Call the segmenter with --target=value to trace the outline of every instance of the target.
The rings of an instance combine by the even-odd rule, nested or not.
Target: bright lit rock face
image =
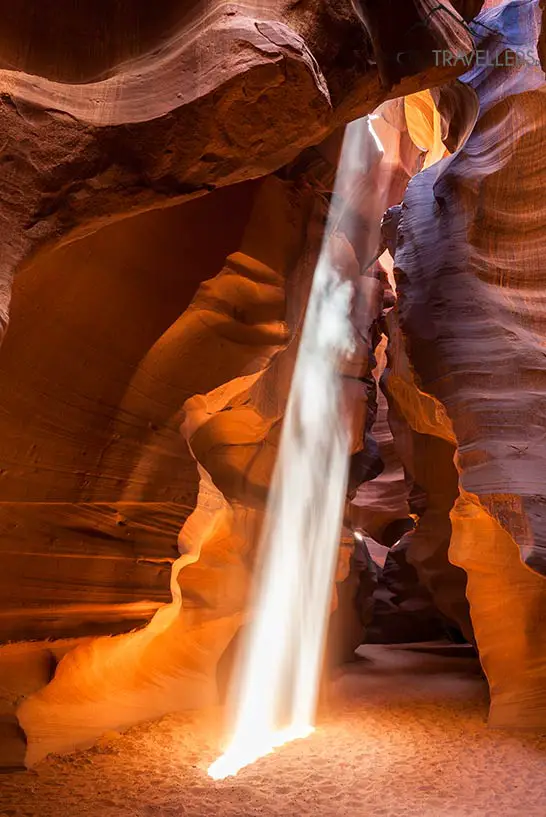
[[[215,373],[233,371],[234,378],[205,395],[186,401],[182,429],[199,464],[201,480],[196,509],[183,527],[178,541],[182,555],[172,576],[174,603],[161,611],[148,628],[125,637],[99,639],[76,649],[60,666],[52,684],[22,706],[18,715],[30,740],[29,762],[48,752],[90,743],[112,724],[125,725],[170,711],[210,704],[216,700],[216,666],[241,624],[248,590],[254,547],[274,459],[279,419],[287,394],[293,359],[293,344],[287,344],[299,321],[320,240],[324,203],[311,191],[298,189],[292,183],[270,178],[260,185],[239,249],[227,258],[223,269],[215,278],[202,285],[189,308],[172,328],[176,338],[176,365],[189,358],[213,384]],[[143,454],[142,473],[152,467],[156,449],[152,446]],[[141,390],[135,389],[135,400],[140,399]],[[127,402],[127,412],[135,405]]]
[[[476,122],[469,137],[453,157],[413,178],[404,200],[395,261],[398,283],[400,323],[420,389],[438,400],[453,432],[460,492],[451,514],[453,529],[449,558],[467,572],[469,602],[479,652],[492,689],[491,725],[540,728],[546,726],[546,638],[543,623],[546,609],[545,470],[546,448],[544,334],[544,301],[546,222],[544,209],[546,108],[545,78],[539,66],[505,67],[477,67],[463,80],[477,95]],[[481,20],[502,33],[503,42],[491,37],[482,44],[492,55],[505,53],[507,42],[524,51],[536,42],[536,4],[514,3],[488,12]]]

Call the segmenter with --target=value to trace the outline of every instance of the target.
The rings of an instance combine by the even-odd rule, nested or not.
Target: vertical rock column
[[[453,531],[450,549],[450,558],[465,569],[468,577],[468,595],[471,605],[472,618],[481,661],[488,678],[491,695],[489,722],[492,727],[541,728],[546,727],[546,648],[543,625],[546,620],[546,579],[528,569],[521,561],[517,544],[509,533],[472,497],[463,493],[452,510]],[[512,499],[513,521],[518,525],[520,512],[517,500]]]
[[[461,497],[451,513],[453,528],[450,558],[468,573],[468,594],[478,649],[491,688],[491,724],[498,727],[546,727],[546,491],[544,477],[546,470],[546,316],[546,212],[544,207],[546,114],[546,84],[538,63],[517,66],[509,48],[532,55],[538,34],[538,3],[513,3],[488,10],[480,23],[502,34],[487,41],[490,66],[477,66],[464,79],[479,99],[479,112],[458,108],[467,118],[468,137],[454,155],[415,177],[407,188],[396,256],[401,326],[419,387],[442,405],[454,431]]]
[[[414,509],[419,515],[416,530],[407,535],[407,560],[415,569],[422,585],[429,591],[436,606],[448,621],[458,626],[469,641],[474,640],[466,597],[466,577],[463,571],[451,563],[448,554],[451,535],[450,511],[458,494],[457,474],[453,461],[455,450],[455,438],[450,421],[442,405],[417,387],[412,368],[407,358],[396,309],[387,316],[389,339],[387,351],[388,364],[383,377],[383,383],[389,401],[389,423],[393,432],[397,452],[416,491],[422,494]]]

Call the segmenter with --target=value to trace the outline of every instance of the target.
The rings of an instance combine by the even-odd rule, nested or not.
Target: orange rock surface
[[[50,753],[89,745],[105,731],[212,703],[229,670],[237,634],[244,625],[253,563],[309,289],[329,207],[340,206],[332,192],[344,124],[375,110],[380,139],[396,141],[397,153],[386,183],[375,160],[340,198],[362,229],[352,242],[339,224],[335,255],[360,283],[353,317],[362,341],[341,374],[353,409],[352,490],[345,518],[379,540],[390,522],[406,517],[419,493],[418,524],[405,543],[408,562],[444,617],[476,643],[491,688],[491,725],[546,728],[546,569],[544,531],[544,207],[545,89],[537,2],[488,3],[479,21],[465,28],[456,10],[472,21],[482,3],[469,0],[438,5],[429,0],[339,0],[326,4],[267,0],[254,10],[241,2],[98,3],[86,14],[87,47],[75,35],[83,22],[74,3],[55,27],[56,6],[24,0],[8,11],[0,38],[0,327],[2,335],[0,421],[0,641],[87,638],[27,648],[32,671],[22,691],[0,701],[0,744],[4,714],[20,756],[24,728],[30,765]],[[335,658],[351,656],[362,631],[352,600],[358,586],[349,527],[341,539],[330,639]],[[538,48],[536,66],[476,66],[458,83],[463,65],[434,65],[433,50],[471,51],[470,30],[479,46],[501,56],[507,46]],[[377,185],[385,182],[388,204],[405,203],[384,222],[395,275],[368,259],[365,250],[381,216],[370,208]],[[388,338],[377,417],[372,351],[383,328]],[[25,675],[25,648],[0,648],[0,668]],[[380,312],[392,295],[387,279],[400,300],[381,324]]]

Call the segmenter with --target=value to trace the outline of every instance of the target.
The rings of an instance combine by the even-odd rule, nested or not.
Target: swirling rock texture
[[[384,394],[379,388],[377,396],[378,409],[372,432],[379,449],[379,453],[383,467],[382,472],[375,479],[361,483],[349,505],[349,514],[354,527],[362,529],[377,542],[391,546],[395,541],[384,542],[384,535],[392,524],[409,516],[410,510],[408,502],[408,488],[402,464],[396,452],[394,440],[388,420],[388,404]],[[375,353],[377,365],[373,375],[378,382],[386,367],[386,338],[384,335]]]
[[[394,439],[395,450],[404,466],[408,482],[408,506],[418,519],[416,529],[403,537],[400,548],[406,555],[407,562],[416,572],[421,589],[417,594],[421,614],[417,618],[426,622],[426,626],[440,631],[437,610],[443,615],[446,625],[458,627],[470,642],[474,639],[466,597],[466,574],[449,562],[448,554],[452,531],[449,513],[458,494],[458,479],[454,464],[455,440],[449,419],[442,407],[417,387],[398,323],[398,314],[394,310],[388,315],[386,329],[388,334],[387,363],[382,380],[389,404],[388,416]],[[397,590],[413,604],[406,582],[398,580],[398,585],[404,584],[404,591]],[[435,611],[430,605],[434,601]],[[402,562],[402,554],[397,561]]]
[[[166,0],[157,7],[149,36],[136,36],[132,47],[121,7],[116,15],[118,28],[83,66],[76,67],[80,55],[72,45],[64,59],[47,61],[42,40],[35,59],[23,60],[22,71],[0,71],[0,124],[5,135],[2,154],[4,186],[0,216],[4,250],[0,275],[0,320],[6,327],[13,270],[45,243],[76,237],[126,212],[148,209],[272,171],[296,156],[304,147],[320,141],[344,121],[372,110],[385,98],[440,79],[443,70],[432,66],[432,53],[417,71],[398,64],[397,51],[414,46],[412,29],[427,13],[429,0],[414,0],[409,5],[398,0],[382,11],[373,3],[364,12],[367,31],[348,0],[314,4],[307,10],[283,0],[268,0],[260,5],[260,16],[244,3],[195,0],[189,5]],[[450,13],[435,14],[430,33],[427,26],[417,29],[419,40],[470,49],[469,37]],[[16,35],[5,62],[21,58],[28,48],[28,2],[9,13]],[[383,16],[394,17],[404,7],[409,33],[393,48],[380,21]],[[74,5],[56,37],[68,39],[77,23],[88,29]],[[97,39],[110,17],[99,4],[92,18]],[[140,30],[143,1],[128,14],[134,30]],[[48,68],[47,77],[23,72],[36,64]],[[48,22],[40,15],[40,37]],[[132,53],[132,58],[112,65],[114,55],[121,60]],[[72,84],[83,76],[86,84]],[[166,13],[161,26],[161,5]],[[25,42],[17,47],[17,34]]]
[[[212,188],[268,173],[355,115],[370,111],[384,98],[442,78],[455,70],[425,66],[418,75],[402,71],[386,32],[371,39],[350,3],[317,4],[307,9],[278,1],[260,4],[260,20],[243,3],[185,4],[164,0],[151,11],[147,3],[96,5],[83,22],[77,6],[23,3],[5,10],[1,60],[2,163],[0,312],[6,325],[14,270],[19,272],[13,307],[17,321],[0,359],[6,385],[1,483],[3,542],[12,589],[0,625],[2,639],[127,630],[167,598],[171,536],[194,505],[197,487],[193,468],[172,418],[188,396],[214,388],[236,374],[202,380],[188,367],[184,384],[157,368],[177,330],[167,331],[188,304],[199,282],[217,273],[227,255],[236,248],[252,203],[252,184],[210,194]],[[95,566],[101,586],[89,609],[82,602],[78,574],[82,555]],[[447,45],[461,36],[449,13],[434,15],[436,40]],[[154,475],[131,472],[145,445],[161,451]],[[66,587],[51,593],[54,554],[66,564]],[[121,222],[120,217],[207,194],[206,198]],[[410,3],[416,21],[427,11],[426,2]],[[374,27],[379,10],[365,10],[366,25]],[[84,26],[88,47],[73,35]],[[207,241],[208,224],[214,224],[215,242]],[[25,552],[34,555],[28,579]],[[378,76],[378,53],[387,68]],[[146,374],[153,361],[158,376]],[[35,392],[42,396],[36,412]]]
[[[211,343],[215,345],[215,371],[227,373],[232,365],[241,374],[205,395],[198,395],[185,402],[182,429],[198,465],[201,480],[197,507],[182,529],[179,539],[180,559],[173,569],[172,587],[175,604],[160,611],[147,629],[121,639],[101,639],[78,648],[61,663],[51,685],[19,707],[19,718],[30,741],[29,763],[49,752],[87,743],[112,725],[123,726],[173,709],[207,704],[216,696],[215,667],[242,622],[252,563],[275,456],[281,420],[288,391],[307,294],[320,245],[327,202],[302,175],[303,159],[297,170],[298,183],[271,178],[260,185],[239,252],[228,257],[224,270],[211,282],[204,283],[177,327],[177,363],[189,354],[206,365]],[[367,333],[380,311],[382,288],[377,279],[360,277],[361,296],[355,299],[355,318],[362,337],[343,377],[347,396],[354,405],[354,452],[362,448],[366,421],[366,388],[361,378],[369,372]],[[358,281],[358,247],[353,248],[343,230],[343,223],[333,239],[337,260]],[[339,634],[353,639],[351,651],[361,642],[361,628],[351,637],[344,608],[333,598],[334,621],[343,623]],[[363,155],[364,183],[375,184],[381,154],[376,150],[376,159]],[[331,163],[325,158],[321,174],[315,155],[311,157],[314,184],[333,178]],[[143,476],[149,473],[157,451],[151,446],[134,469]],[[341,585],[346,581],[348,549],[342,547],[337,579]],[[370,196],[356,198],[364,219]],[[135,402],[123,405],[126,412],[135,410]],[[133,398],[138,401],[144,391],[138,387]],[[353,631],[359,625],[355,610]]]
[[[349,501],[346,516],[350,528],[360,528],[389,548],[412,528],[407,477],[417,472],[421,485],[414,478],[412,492],[425,493],[422,508],[414,498],[412,510],[422,516],[418,533],[404,539],[387,558],[387,568],[378,585],[366,558],[352,557],[345,551],[346,579],[338,585],[341,603],[332,620],[331,640],[337,643],[339,654],[349,661],[358,643],[351,634],[377,641],[414,641],[445,636],[449,628],[460,629],[472,640],[472,633],[465,596],[466,574],[450,564],[447,555],[450,533],[449,511],[457,494],[457,477],[453,462],[453,448],[448,446],[445,451],[432,439],[427,446],[421,445],[415,458],[398,424],[396,446],[389,427],[387,402],[381,390],[377,395],[376,383],[381,377],[386,365],[385,347],[387,339],[381,328],[389,334],[382,319],[375,322],[371,340],[377,365],[372,378],[367,379],[368,407],[364,447],[353,459],[349,483]],[[392,154],[390,179],[385,201],[400,201],[411,175],[447,153],[441,138],[441,119],[431,94],[427,92],[410,95],[404,99],[386,103],[378,109],[374,126],[383,145],[388,145]],[[384,306],[392,307],[392,292],[388,283],[388,259],[384,256],[373,272],[384,285]],[[395,356],[400,370],[409,369],[403,345],[398,341]],[[444,479],[437,463],[439,454],[447,452]],[[405,474],[396,448],[400,448],[406,468]],[[410,378],[405,387],[414,393],[414,383]],[[355,595],[360,624],[354,618]],[[379,469],[372,454],[375,449],[379,458]],[[392,409],[390,423],[396,424]]]
[[[206,368],[203,383],[235,366],[237,376],[207,394],[186,401],[183,430],[198,461],[201,480],[196,509],[183,527],[179,539],[181,554],[172,575],[173,605],[162,609],[146,629],[120,639],[101,639],[75,650],[61,664],[53,681],[43,693],[25,703],[18,714],[30,740],[30,761],[51,750],[89,742],[114,723],[126,724],[173,709],[203,705],[216,699],[215,670],[218,660],[241,623],[256,537],[273,461],[279,416],[286,395],[287,357],[293,357],[293,346],[271,366],[267,365],[287,342],[287,326],[294,328],[314,263],[307,253],[319,250],[321,218],[313,217],[313,206],[323,216],[324,202],[286,182],[270,178],[260,186],[239,251],[229,256],[223,270],[213,280],[202,285],[191,305],[172,329],[178,338],[175,357],[162,363],[179,372],[180,361],[189,356],[199,368]],[[144,450],[145,463],[137,463],[137,469],[149,473],[151,457],[162,455],[152,447]],[[128,399],[127,410],[142,396],[139,388]],[[316,240],[309,245],[309,229]]]
[[[241,623],[253,552],[289,381],[299,318],[320,242],[329,185],[298,171],[301,149],[321,143],[320,154],[339,147],[339,125],[376,108],[385,98],[423,89],[462,72],[461,66],[434,66],[430,47],[468,50],[470,42],[453,9],[471,18],[481,3],[457,2],[433,14],[429,0],[297,4],[275,0],[260,4],[260,16],[245,3],[165,2],[97,5],[84,24],[69,2],[64,17],[52,3],[40,4],[39,48],[35,47],[36,8],[29,1],[8,12],[0,75],[1,166],[0,237],[0,321],[6,329],[15,271],[12,324],[0,356],[3,375],[2,543],[10,591],[0,621],[3,640],[128,631],[158,610],[149,628],[128,635],[86,643],[64,657],[50,686],[22,706],[19,714],[30,739],[29,763],[51,750],[86,744],[103,730],[214,699],[217,662]],[[368,357],[363,350],[345,379],[360,405],[355,424],[355,456],[362,447],[366,429]],[[340,237],[339,250],[357,270],[367,259]],[[90,47],[82,57],[72,33],[83,24]],[[417,63],[398,60],[398,53],[414,54],[419,46],[426,56]],[[380,285],[372,278],[365,285],[379,307]],[[199,495],[195,512],[197,479],[185,439],[199,465]],[[289,163],[289,169],[264,182],[255,180]],[[392,29],[402,10],[408,33]],[[339,584],[348,577],[340,559]],[[46,25],[54,11],[56,26]]]
[[[131,629],[169,600],[170,565],[178,555],[176,540],[180,527],[195,505],[197,490],[196,470],[180,435],[177,413],[188,396],[214,388],[240,371],[238,359],[222,371],[215,363],[216,346],[206,345],[198,316],[181,318],[201,281],[215,275],[222,268],[226,256],[238,249],[255,194],[255,186],[248,184],[221,190],[187,204],[121,221],[48,255],[22,270],[14,285],[11,326],[0,353],[0,371],[5,387],[0,418],[1,485],[0,549],[6,584],[0,617],[1,641],[109,633]],[[208,365],[193,367],[194,347],[200,343]],[[214,242],[209,241],[210,223],[215,224]],[[249,347],[243,366],[256,351]],[[188,339],[189,348],[179,343],[181,335]]]
[[[387,557],[386,568],[375,595],[377,601],[373,623],[367,637],[375,641],[419,640],[444,636],[450,628],[459,629],[472,641],[472,631],[465,594],[466,580],[464,572],[449,563],[448,554],[451,531],[449,512],[458,493],[456,469],[453,464],[454,438],[443,410],[417,389],[397,320],[396,311],[391,310],[386,287],[385,301],[387,308],[379,326],[383,334],[376,352],[378,365],[375,375],[383,386],[379,391],[377,419],[373,429],[384,465],[383,472],[374,480],[361,485],[350,505],[350,515],[354,523],[387,547],[396,546]],[[443,122],[432,95],[429,91],[406,96],[401,106],[387,102],[385,115],[406,137],[400,156],[406,158],[406,175],[398,173],[399,185],[390,192],[393,203],[400,200],[411,176],[438,161],[448,152],[442,140],[447,136],[447,122]],[[384,243],[393,253],[399,207],[392,208],[393,218],[384,218]],[[392,281],[392,261],[384,254],[380,261],[385,277]],[[408,516],[410,512],[418,519],[416,530],[404,536],[413,526]]]
[[[467,591],[477,644],[491,690],[490,724],[497,726],[546,727],[546,638],[543,624],[546,611],[544,488],[545,431],[544,410],[544,346],[543,293],[546,225],[544,207],[544,141],[546,122],[545,76],[538,63],[515,67],[508,50],[532,52],[538,36],[538,3],[514,2],[486,10],[480,19],[486,37],[479,47],[488,49],[491,65],[477,65],[464,78],[467,94],[472,88],[480,107],[473,114],[469,106],[466,125],[471,134],[453,156],[413,178],[405,196],[395,261],[398,277],[400,323],[420,388],[439,402],[453,430],[460,491],[451,514],[453,529],[449,558],[468,573]]]

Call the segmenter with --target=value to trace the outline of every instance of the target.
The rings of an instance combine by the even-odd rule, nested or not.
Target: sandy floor
[[[484,686],[471,660],[372,648],[368,655],[372,659],[353,665],[335,684],[327,707],[323,708],[316,733],[306,741],[290,744],[226,781],[214,782],[207,777],[206,768],[219,752],[219,737],[214,722],[222,713],[167,717],[159,722],[134,728],[124,735],[112,735],[92,750],[68,757],[46,759],[34,772],[0,776],[0,815],[36,817],[158,817],[348,817],[466,817],[546,817],[546,737],[517,735],[489,730],[485,727],[486,699]]]

